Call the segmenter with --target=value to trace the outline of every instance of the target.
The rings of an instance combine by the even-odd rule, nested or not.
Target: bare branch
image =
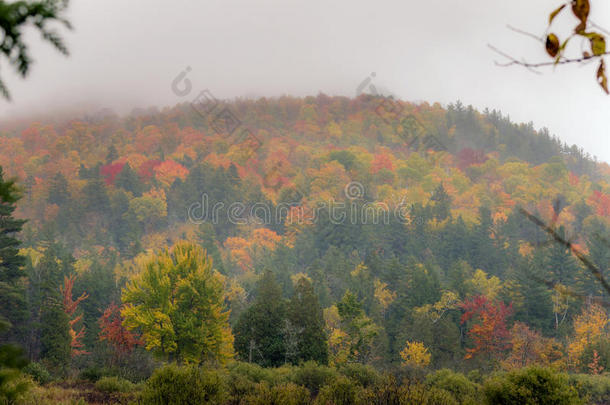
[[[513,31],[532,38],[538,41],[539,42],[544,43],[544,39],[541,37],[539,37],[534,34],[511,26],[512,25],[507,25],[507,28]]]
[[[556,241],[564,246],[572,252],[598,280],[606,291],[610,294],[610,285],[604,278],[600,269],[586,257],[587,256],[578,249],[570,242],[566,240],[561,236],[552,228],[547,225],[541,220],[523,208],[519,207],[519,212],[527,217],[527,218],[546,232]]]
[[[580,63],[597,59],[599,59],[605,56],[610,55],[610,51],[604,53],[599,55],[584,56],[577,58],[565,58],[558,61],[554,61],[534,63],[524,61],[520,61],[493,46],[489,44],[487,46],[495,52],[508,59],[510,61],[505,63],[500,63],[496,62],[496,65],[500,66],[505,67],[513,65],[518,65],[529,69],[534,68],[567,64],[574,63]]]

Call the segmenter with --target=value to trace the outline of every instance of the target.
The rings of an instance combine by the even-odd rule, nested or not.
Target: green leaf
[[[566,4],[564,4],[562,5],[551,13],[549,17],[549,25],[553,22],[554,18],[565,8]]]
[[[552,57],[556,57],[559,51],[560,47],[559,40],[557,36],[552,33],[547,36],[546,41],[546,50],[548,54]]]
[[[595,34],[590,38],[591,46],[592,51],[595,56],[603,55],[606,51],[606,45],[605,38],[601,35],[599,34]]]

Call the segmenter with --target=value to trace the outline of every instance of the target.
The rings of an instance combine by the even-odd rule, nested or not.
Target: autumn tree
[[[516,322],[510,330],[510,352],[507,358],[502,361],[502,367],[508,370],[518,369],[534,365],[559,368],[564,366],[562,345],[553,338],[544,337],[538,332],[532,329],[527,325],[521,322]]]
[[[341,300],[336,305],[336,309],[339,320],[338,327],[331,334],[331,342],[334,360],[335,363],[348,362],[367,362],[370,358],[373,348],[374,342],[380,332],[380,328],[365,313],[362,307],[362,303],[357,299],[356,295],[348,289]]]
[[[431,355],[428,350],[423,343],[419,342],[407,342],[405,348],[399,353],[405,365],[416,368],[425,367],[429,365],[431,360]]]
[[[145,347],[161,357],[187,363],[200,363],[207,360],[214,360],[223,362],[232,357],[233,349],[233,339],[228,323],[229,312],[224,309],[223,277],[212,268],[212,262],[200,246],[183,241],[145,261],[141,266],[140,273],[132,277],[123,291],[122,298],[124,306],[120,314],[125,318],[123,323],[129,331],[137,330],[141,332]]]
[[[75,330],[75,325],[81,321],[83,316],[82,314],[76,315],[76,312],[80,303],[89,297],[88,293],[84,292],[75,300],[73,298],[73,286],[77,275],[74,274],[64,277],[64,285],[60,287],[60,291],[63,297],[63,302],[64,310],[69,319],[71,343],[70,344],[72,356],[76,356],[90,353],[82,349],[84,346],[82,340],[85,334],[85,327],[81,325],[80,329]]]
[[[579,364],[587,346],[592,345],[599,342],[607,333],[606,329],[609,321],[605,308],[595,304],[584,307],[581,313],[575,317],[573,322],[574,328],[574,334],[567,347],[568,355],[568,359],[571,365],[575,366]]]
[[[138,345],[142,343],[138,334],[133,331],[128,330],[123,324],[124,319],[121,314],[121,309],[116,303],[112,302],[104,311],[98,322],[100,327],[99,340],[108,342],[114,350],[115,359],[119,358],[123,355],[132,351]]]
[[[511,312],[511,305],[507,306],[501,302],[495,303],[483,295],[478,295],[462,303],[461,307],[464,312],[461,318],[461,324],[469,323],[469,329],[468,333],[474,344],[473,348],[467,348],[466,360],[481,355],[486,355],[490,357],[497,355],[509,347],[508,342],[509,335],[506,324],[506,320]]]

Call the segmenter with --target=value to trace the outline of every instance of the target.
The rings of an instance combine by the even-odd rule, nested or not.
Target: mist
[[[72,31],[61,30],[71,52],[71,57],[64,58],[32,32],[28,36],[35,62],[26,80],[17,77],[9,66],[1,65],[0,70],[13,96],[12,102],[0,101],[0,120],[7,122],[22,117],[41,115],[52,116],[59,111],[78,112],[109,108],[123,114],[137,108],[170,106],[193,99],[199,90],[208,89],[218,98],[316,95],[320,92],[330,95],[355,96],[359,85],[374,73],[372,82],[377,89],[405,100],[447,104],[458,99],[479,109],[498,109],[515,121],[532,122],[536,128],[546,127],[568,144],[575,143],[602,160],[610,161],[607,118],[610,110],[610,100],[595,83],[595,66],[567,66],[538,75],[520,67],[498,67],[494,61],[506,61],[487,47],[489,43],[516,57],[534,61],[546,61],[543,46],[531,38],[508,29],[507,24],[540,35],[544,34],[547,14],[557,5],[556,1],[466,2],[433,0],[428,2],[396,1],[364,2],[360,1],[310,2],[274,1],[142,1],[72,1],[68,17],[74,26]],[[186,69],[193,91],[182,97],[172,91],[172,81]],[[610,13],[610,5],[601,1],[591,13],[591,19],[604,26]]]

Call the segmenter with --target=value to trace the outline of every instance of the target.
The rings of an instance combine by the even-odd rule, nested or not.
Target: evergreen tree
[[[71,341],[69,319],[64,310],[60,287],[64,276],[72,272],[74,259],[59,244],[51,243],[45,250],[42,257],[33,264],[31,256],[26,268],[28,279],[28,327],[27,348],[30,358],[34,360],[42,359],[48,363],[51,368],[61,371],[68,364],[71,350],[70,345]]]
[[[213,262],[213,267],[217,270],[222,274],[226,274],[222,259],[220,252],[216,243],[216,236],[214,228],[212,224],[207,222],[203,222],[199,227],[197,232],[197,236],[201,245],[207,253],[208,257],[211,257]]]
[[[322,311],[312,285],[305,277],[298,279],[294,294],[289,305],[289,314],[288,318],[293,327],[298,331],[297,356],[295,360],[302,361],[314,360],[321,364],[326,364],[328,361],[328,348],[326,336],[324,329],[325,325]]]
[[[68,183],[65,177],[62,173],[58,172],[51,180],[49,187],[49,189],[47,201],[52,204],[56,204],[60,207],[70,200],[70,195],[68,189]]]
[[[121,171],[116,175],[114,185],[120,187],[127,191],[131,192],[135,197],[140,197],[144,190],[144,186],[136,172],[130,167],[129,163],[126,163],[123,167]]]
[[[594,220],[587,233],[586,243],[587,249],[589,253],[589,257],[594,265],[600,270],[604,278],[608,281],[610,274],[610,233],[607,227],[599,220]],[[608,293],[594,275],[589,272],[584,279],[586,280],[585,293],[600,296]]]
[[[234,330],[235,336],[235,347],[242,360],[256,363],[266,367],[278,366],[286,362],[284,332],[286,316],[286,307],[280,287],[276,281],[274,274],[267,270],[258,283],[256,299],[252,306],[242,313]]]
[[[547,271],[542,266],[540,254],[536,254],[531,260],[525,261],[516,267],[514,276],[512,278],[515,282],[515,288],[516,292],[521,298],[516,300],[515,311],[515,319],[520,320],[530,325],[535,329],[545,333],[551,332],[552,328],[553,304],[548,286],[545,283]]]
[[[447,218],[451,216],[451,207],[452,199],[446,191],[442,183],[433,191],[432,195],[430,200],[434,202],[432,210],[432,214],[437,220],[442,221]]]
[[[69,316],[64,312],[63,303],[58,294],[46,297],[41,314],[40,322],[41,326],[40,333],[40,346],[41,350],[40,355],[41,359],[52,369],[56,372],[63,373],[69,363],[71,355],[71,339],[69,321]]]
[[[88,211],[100,214],[104,214],[108,212],[110,207],[110,202],[104,182],[101,178],[97,177],[88,180],[87,184],[83,187],[84,203],[84,208]]]
[[[20,242],[15,236],[22,228],[25,221],[14,219],[12,215],[15,209],[15,204],[20,198],[17,188],[13,180],[5,180],[2,167],[0,165],[0,324],[4,324],[8,332],[2,334],[3,340],[19,340],[18,329],[7,329],[11,326],[16,327],[25,320],[25,302],[23,276],[21,269],[24,263],[24,259],[19,253]]]
[[[109,164],[119,158],[119,155],[117,150],[115,146],[111,144],[108,150],[106,158],[106,163]]]

